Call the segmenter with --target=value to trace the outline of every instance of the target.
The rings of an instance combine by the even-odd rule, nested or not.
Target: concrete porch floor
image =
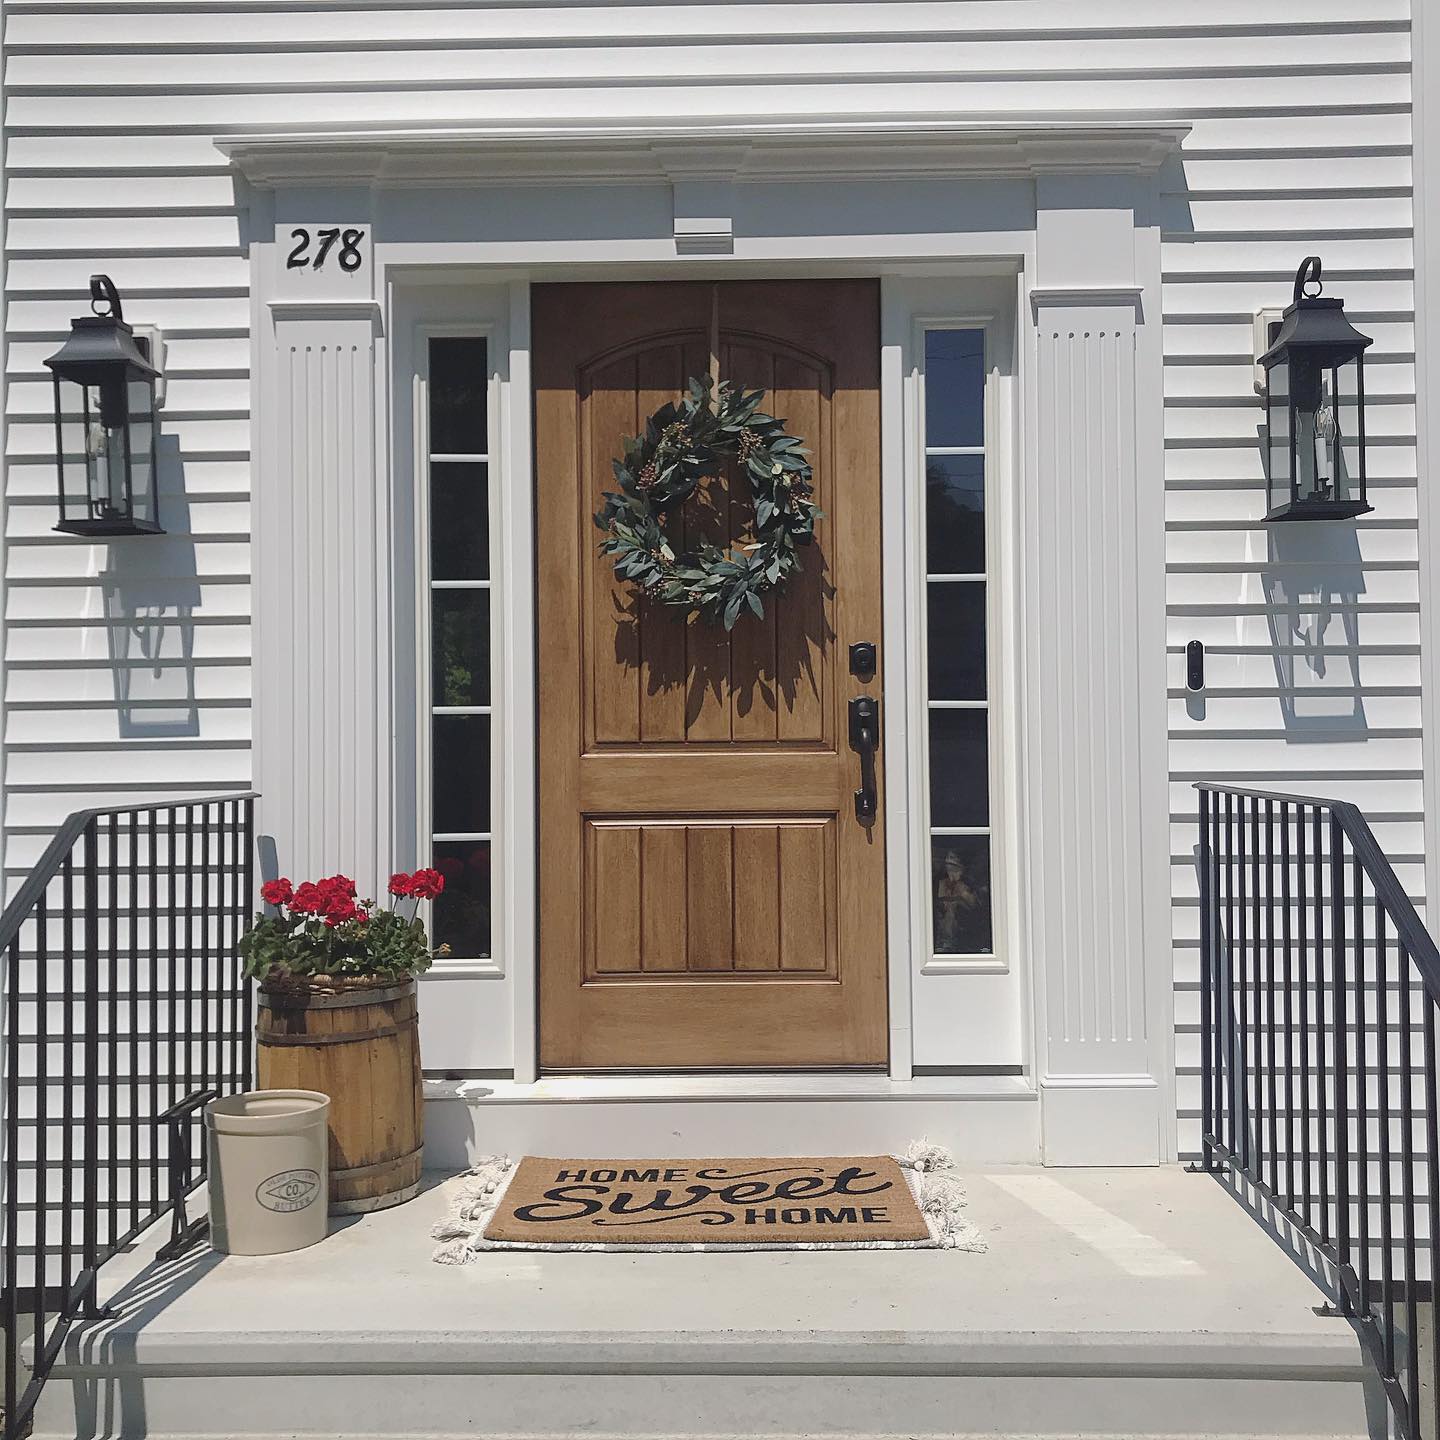
[[[1176,1169],[1047,1170],[1013,1167],[965,1175],[973,1218],[989,1238],[990,1252],[775,1252],[726,1255],[484,1253],[462,1268],[432,1264],[429,1225],[446,1211],[455,1182],[440,1178],[406,1207],[338,1222],[326,1242],[303,1252],[267,1258],[218,1257],[203,1248],[167,1266],[151,1266],[143,1249],[114,1261],[105,1273],[117,1316],[75,1337],[48,1388],[36,1435],[736,1435],[1383,1434],[1384,1409],[1348,1322],[1320,1312],[1324,1297],[1298,1263],[1215,1180]]]

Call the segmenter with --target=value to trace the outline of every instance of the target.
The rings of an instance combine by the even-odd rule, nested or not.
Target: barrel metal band
[[[332,1167],[329,1172],[332,1183],[339,1180],[352,1181],[399,1168],[421,1156],[424,1148],[423,1144],[410,1152],[394,1158],[383,1160],[362,1166],[342,1169]]]
[[[413,993],[414,981],[380,988],[341,991],[328,994],[316,992],[294,993],[261,989],[261,1004],[269,1009],[284,1011],[301,1011],[313,1009],[349,1008],[354,1006],[384,1003],[403,998]]]
[[[378,1026],[365,1031],[322,1034],[288,1033],[262,1033],[257,1036],[258,1043],[263,1046],[318,1046],[344,1044],[396,1036],[404,1030],[415,1028],[418,1023],[418,1016],[412,1016],[395,1024]]]

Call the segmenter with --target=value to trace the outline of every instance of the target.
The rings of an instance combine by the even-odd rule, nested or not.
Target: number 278
[[[342,270],[353,273],[361,268],[364,256],[358,247],[364,236],[364,230],[357,228],[327,227],[312,232],[309,228],[295,228],[290,233],[295,243],[287,258],[287,269],[309,268],[317,271],[323,268],[332,250],[338,245],[337,261]],[[311,252],[312,239],[316,248]]]

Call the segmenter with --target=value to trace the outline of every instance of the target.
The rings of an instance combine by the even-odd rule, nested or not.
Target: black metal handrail
[[[1324,1260],[1338,1308],[1352,1318],[1379,1373],[1401,1435],[1420,1440],[1422,1391],[1428,1390],[1426,1435],[1440,1434],[1440,1387],[1423,1385],[1419,1305],[1433,1298],[1433,1237],[1440,1235],[1440,1127],[1437,1123],[1437,1010],[1440,1006],[1440,954],[1361,811],[1349,802],[1199,783],[1200,998],[1202,1166],[1238,1175],[1308,1240]],[[1425,1364],[1430,1376],[1440,1375],[1440,1328],[1431,1322]]]
[[[0,1316],[4,1325],[5,1440],[26,1435],[43,1384],[76,1320],[97,1316],[99,1267],[170,1209],[204,1179],[198,1095],[249,1088],[251,1072],[251,996],[236,947],[251,914],[255,792],[237,794],[75,812],[66,820],[0,917],[4,1068],[3,1273],[0,1277]],[[31,1353],[28,1377],[20,1372],[26,1325]],[[192,1153],[202,1157],[193,1174],[187,1167]]]

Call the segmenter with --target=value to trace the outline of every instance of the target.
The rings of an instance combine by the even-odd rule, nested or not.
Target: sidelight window
[[[429,703],[428,788],[432,862],[446,877],[445,893],[434,903],[432,941],[449,945],[453,958],[482,958],[491,954],[491,625],[489,388],[488,345],[483,337],[434,337],[428,342],[427,483],[424,520],[428,559]]]
[[[990,797],[991,710],[987,666],[987,622],[990,564],[986,518],[985,331],[979,328],[934,328],[924,332],[924,418],[926,622],[926,666],[932,955],[986,956],[994,952],[991,887],[992,819]]]

